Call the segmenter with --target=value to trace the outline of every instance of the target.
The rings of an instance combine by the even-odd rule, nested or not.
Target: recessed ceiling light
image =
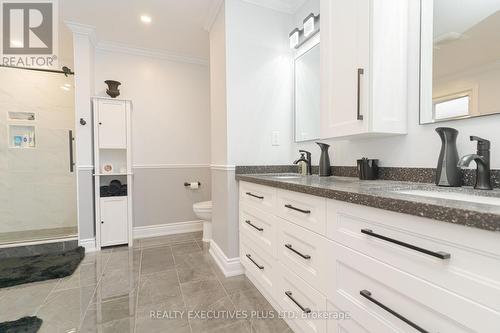
[[[140,18],[143,23],[151,23],[152,19],[150,16],[146,15],[141,15],[141,17]]]

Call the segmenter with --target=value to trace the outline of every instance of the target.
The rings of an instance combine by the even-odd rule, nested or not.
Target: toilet
[[[201,220],[203,220],[203,242],[210,242],[212,235],[212,228],[211,224],[212,214],[212,201],[206,201],[204,202],[200,202],[193,204],[193,210],[196,216]]]

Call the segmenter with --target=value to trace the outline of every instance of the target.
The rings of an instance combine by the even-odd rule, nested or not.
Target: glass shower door
[[[76,192],[76,176],[73,163],[73,136],[75,124],[73,78],[59,74],[8,68],[0,68],[0,245],[76,237],[77,233]]]

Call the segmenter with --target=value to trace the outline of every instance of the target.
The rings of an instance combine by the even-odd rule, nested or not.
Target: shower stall
[[[0,67],[0,248],[22,244],[32,244],[77,238],[76,179],[73,158],[75,116],[74,107],[74,87],[73,76],[57,72],[29,70]]]

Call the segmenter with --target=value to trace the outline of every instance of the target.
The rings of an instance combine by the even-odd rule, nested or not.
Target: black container
[[[361,158],[363,159],[357,160],[357,162],[358,176],[360,180],[374,180],[378,178],[378,161],[379,160],[375,159]]]
[[[118,81],[112,80],[105,80],[107,81],[103,81],[108,85],[108,90],[107,88],[106,92],[110,97],[115,98],[120,95],[119,86],[122,84]]]
[[[330,162],[329,152],[328,152],[330,145],[324,143],[316,142],[319,146],[321,149],[321,153],[319,165],[319,175],[320,177],[324,177],[331,176],[332,174]]]
[[[462,179],[461,170],[458,166],[459,157],[457,149],[456,140],[459,132],[454,128],[440,127],[435,130],[441,138],[442,144],[437,166],[435,183],[439,186],[454,187],[458,187],[462,186]]]

